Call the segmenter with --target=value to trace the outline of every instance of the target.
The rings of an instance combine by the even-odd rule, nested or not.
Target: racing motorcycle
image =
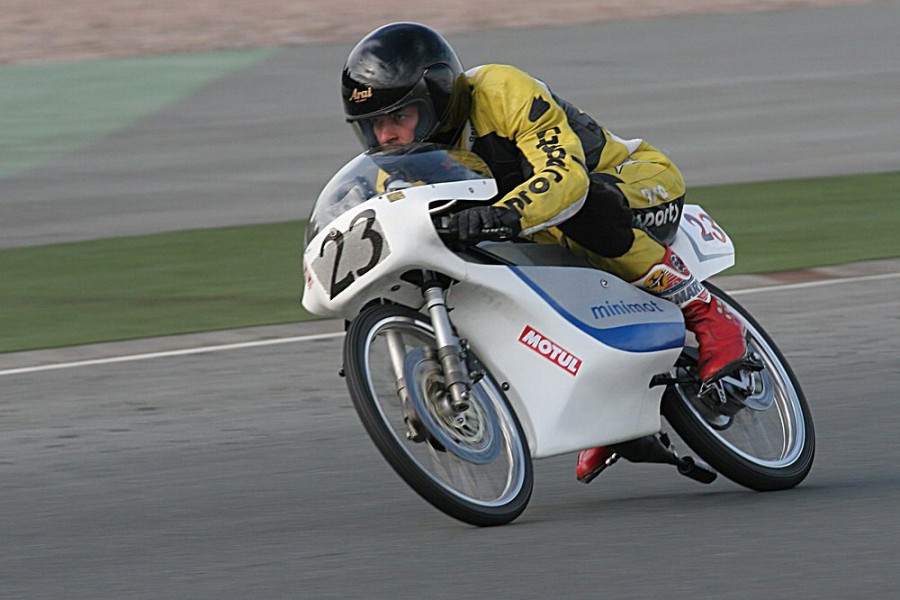
[[[712,391],[702,390],[697,374],[697,343],[686,329],[680,309],[608,273],[594,269],[563,248],[549,244],[498,242],[460,245],[448,225],[452,211],[494,199],[499,190],[487,166],[474,154],[425,143],[396,151],[370,151],[354,158],[331,179],[315,202],[306,233],[303,306],[313,314],[346,320],[342,368],[357,414],[380,452],[402,479],[424,499],[451,517],[480,527],[510,523],[525,510],[533,490],[533,460],[602,445],[629,461],[665,463],[698,482],[710,483],[720,474],[754,491],[781,490],[797,486],[807,475],[813,462],[815,441],[811,414],[797,378],[775,343],[748,311],[715,285],[706,285],[745,326],[753,367],[718,382]],[[701,281],[732,266],[734,245],[721,226],[698,205],[686,205],[672,247]],[[698,457],[677,453],[662,418]]]

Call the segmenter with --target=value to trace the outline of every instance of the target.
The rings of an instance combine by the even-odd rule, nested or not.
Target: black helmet
[[[415,131],[415,140],[454,144],[468,117],[469,91],[462,65],[454,50],[442,36],[426,26],[415,23],[393,23],[375,30],[362,39],[351,52],[345,64],[342,75],[342,91],[345,114],[366,148],[379,146],[372,129],[372,119],[416,103],[419,109],[419,121]]]

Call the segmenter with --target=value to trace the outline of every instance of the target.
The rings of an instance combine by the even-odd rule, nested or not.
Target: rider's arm
[[[515,209],[521,216],[522,236],[528,236],[565,221],[580,209],[587,194],[589,179],[582,144],[568,122],[564,111],[543,84],[516,68],[502,65],[488,65],[479,69],[472,78],[474,111],[473,119],[476,130],[493,131],[499,137],[514,143],[526,161],[526,180],[506,194],[496,205]]]

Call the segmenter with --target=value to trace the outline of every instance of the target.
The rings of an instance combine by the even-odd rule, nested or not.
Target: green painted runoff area
[[[277,49],[260,49],[155,57],[64,63],[5,65],[0,67],[0,179],[62,156],[85,144],[101,138],[187,95],[201,87],[236,70],[247,67],[275,53]]]
[[[312,318],[299,306],[303,282],[301,263],[304,222],[284,223],[192,231],[0,250],[0,352],[300,321]],[[737,247],[737,265],[727,273],[753,273],[798,269],[872,259],[900,256],[900,236],[895,235],[900,213],[896,192],[900,187],[899,173],[696,188],[689,192],[689,201],[703,206],[731,235]]]

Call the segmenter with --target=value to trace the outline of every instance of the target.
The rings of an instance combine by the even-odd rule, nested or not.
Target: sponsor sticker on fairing
[[[527,346],[545,358],[574,376],[579,372],[582,361],[534,329],[530,326],[526,326],[519,338],[519,342]]]

